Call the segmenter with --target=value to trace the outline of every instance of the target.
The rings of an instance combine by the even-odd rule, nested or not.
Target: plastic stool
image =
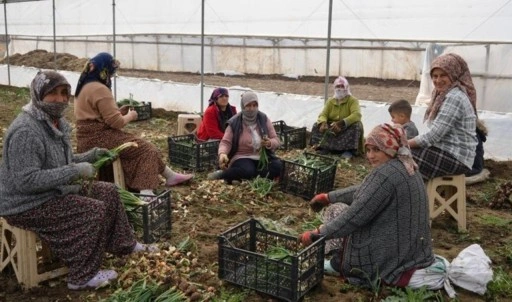
[[[55,278],[64,275],[68,273],[68,268],[60,264],[59,267],[39,273],[38,268],[38,259],[42,258],[44,267],[54,260],[51,252],[45,242],[41,241],[41,249],[37,248],[37,242],[38,238],[36,234],[31,231],[22,229],[9,225],[5,219],[0,218],[0,222],[2,227],[0,251],[0,271],[10,264],[14,271],[18,282],[26,289],[38,286],[40,282]]]
[[[201,116],[197,114],[179,114],[178,117],[178,124],[177,135],[181,135],[196,134],[202,120]]]
[[[431,221],[445,211],[447,211],[457,222],[459,231],[466,231],[466,197],[465,174],[459,175],[445,176],[433,178],[427,182],[427,191],[429,202],[429,213]]]

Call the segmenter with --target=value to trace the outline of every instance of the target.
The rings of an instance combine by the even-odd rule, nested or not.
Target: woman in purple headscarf
[[[237,113],[236,107],[229,104],[229,91],[225,88],[219,87],[214,90],[211,95],[208,108],[205,110],[203,118],[198,130],[197,135],[198,139],[203,140],[222,139],[223,136],[226,129],[228,120]]]

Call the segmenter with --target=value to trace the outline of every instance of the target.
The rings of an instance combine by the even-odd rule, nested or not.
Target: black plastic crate
[[[136,121],[145,120],[150,119],[152,116],[152,109],[151,102],[141,102],[140,105],[136,106],[133,106],[134,110],[137,112],[138,116]]]
[[[160,238],[166,235],[170,235],[172,226],[171,217],[172,213],[171,206],[171,199],[170,194],[171,190],[166,190],[156,196],[152,196],[140,194],[134,194],[142,199],[152,199],[149,203],[145,205],[136,207],[130,211],[127,211],[127,215],[133,215],[137,222],[137,225],[133,225],[136,233],[142,232],[142,239],[144,243],[154,243]]]
[[[300,157],[294,160],[283,160],[283,170],[280,183],[281,189],[284,192],[290,193],[294,195],[302,197],[308,200],[310,199],[319,193],[326,193],[332,190],[334,185],[335,177],[337,166],[337,160],[329,157],[311,153],[305,152]],[[312,165],[308,164],[300,159],[305,159],[309,162],[316,162]]]
[[[307,134],[306,127],[299,128],[295,127],[288,126],[284,121],[280,120],[281,121],[276,121],[272,123],[276,132],[282,143],[282,148],[286,150],[292,149],[294,148],[298,149],[302,149],[306,148]]]
[[[254,219],[250,219],[221,234],[218,238],[219,264],[218,275],[219,279],[264,293],[288,301],[298,301],[309,291],[323,279],[324,255],[325,244],[323,236],[311,245],[305,248],[298,242],[296,237],[267,230],[263,226],[260,222]],[[279,259],[272,259],[267,256],[268,251],[275,247],[283,247],[293,254]]]
[[[169,159],[170,163],[178,166],[186,170],[204,171],[216,167],[218,160],[218,149],[220,140],[204,141],[198,141],[194,134],[186,134],[188,135],[172,136],[168,137]]]

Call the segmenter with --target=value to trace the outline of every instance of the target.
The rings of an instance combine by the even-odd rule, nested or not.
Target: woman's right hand
[[[322,133],[326,131],[327,129],[328,131],[328,126],[327,122],[322,122],[319,127],[319,132]]]
[[[79,162],[81,163],[76,163],[75,165],[78,169],[79,176],[85,178],[91,178],[95,176],[96,172],[95,168],[94,167],[91,163],[85,162]]]
[[[227,154],[221,153],[219,156],[219,166],[222,170],[223,169],[227,168],[227,165],[229,161]]]
[[[120,107],[119,110],[122,115],[126,115],[129,112],[130,106],[126,105],[124,105]]]

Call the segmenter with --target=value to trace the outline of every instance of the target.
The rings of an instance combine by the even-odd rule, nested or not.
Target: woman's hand
[[[305,247],[309,246],[310,245],[314,242],[320,238],[319,231],[319,229],[318,229],[311,231],[307,231],[298,236],[297,240],[300,243]]]
[[[126,105],[124,105],[120,107],[119,110],[122,115],[126,115],[129,112],[130,106]]]
[[[331,128],[333,132],[337,134],[341,132],[345,127],[345,122],[342,120],[338,122],[333,122]]]
[[[263,146],[267,148],[267,149],[270,148],[271,148],[271,141],[268,137],[264,137],[261,143],[262,145]]]
[[[329,195],[325,193],[321,193],[316,195],[315,195],[309,203],[309,204],[311,208],[314,212],[318,212],[323,208],[329,205],[330,203],[328,196]]]
[[[321,133],[325,132],[328,128],[328,126],[327,122],[322,122],[319,126],[319,132]]]
[[[227,154],[222,153],[220,154],[219,155],[219,167],[224,170],[225,169],[227,168],[227,165],[229,161]]]
[[[138,115],[137,111],[133,110],[130,109],[127,114],[122,117],[126,118],[127,122],[129,122],[137,120],[138,116]]]

